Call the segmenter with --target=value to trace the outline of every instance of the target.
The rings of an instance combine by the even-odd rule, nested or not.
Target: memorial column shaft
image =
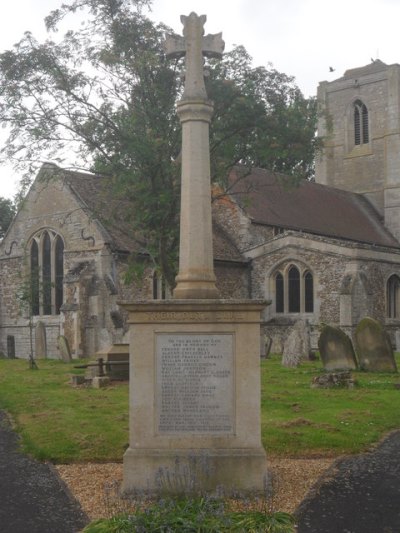
[[[215,298],[219,295],[215,285],[215,279],[213,263],[211,200],[209,142],[209,125],[213,110],[212,103],[199,101],[180,101],[177,111],[182,124],[182,169],[181,202],[179,271],[176,281],[177,285],[174,291],[174,298]]]

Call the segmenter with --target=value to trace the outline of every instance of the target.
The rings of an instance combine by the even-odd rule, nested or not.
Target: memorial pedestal
[[[193,300],[175,300],[140,303],[123,303],[124,308],[129,311],[130,335],[130,428],[129,447],[124,456],[124,491],[141,490],[155,492],[167,489],[172,492],[192,489],[213,490],[222,486],[226,492],[239,491],[260,491],[264,487],[266,471],[266,456],[261,444],[260,423],[260,314],[266,303],[258,301]]]

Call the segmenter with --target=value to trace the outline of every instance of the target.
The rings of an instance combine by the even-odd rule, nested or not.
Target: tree
[[[0,197],[0,239],[3,237],[9,226],[15,214],[15,205],[11,200],[6,198]]]
[[[167,61],[163,52],[164,35],[168,28],[152,23],[142,12],[151,3],[145,0],[72,0],[49,15],[46,21],[49,31],[55,31],[63,18],[82,9],[86,20],[78,31],[70,31],[58,42],[50,40],[39,44],[29,32],[14,48],[0,55],[0,121],[8,126],[10,133],[7,143],[0,153],[4,159],[14,161],[17,168],[27,168],[28,182],[37,164],[46,158],[65,165],[66,153],[71,159],[71,152],[82,166],[109,176],[113,197],[120,197],[124,208],[116,210],[138,242],[138,250],[148,255],[173,287],[177,253],[180,180],[180,125],[174,107],[182,91],[183,60]],[[293,79],[270,68],[254,68],[244,47],[238,47],[225,55],[223,61],[208,60],[209,75],[207,82],[209,95],[216,105],[210,132],[212,179],[223,184],[229,168],[239,163],[250,167],[254,165],[307,178],[312,174],[315,142],[316,109],[315,101],[303,98]]]
[[[38,271],[34,272],[29,272],[29,274],[24,275],[20,272],[20,282],[16,294],[16,298],[19,304],[21,314],[22,314],[28,317],[30,348],[28,359],[30,369],[38,369],[34,356],[33,343],[33,332],[34,326],[33,321],[35,300],[42,290],[40,284]]]

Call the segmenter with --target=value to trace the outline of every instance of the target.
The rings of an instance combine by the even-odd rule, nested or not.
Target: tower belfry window
[[[355,145],[360,145],[369,143],[369,125],[368,110],[364,103],[358,100],[354,104],[354,141]]]

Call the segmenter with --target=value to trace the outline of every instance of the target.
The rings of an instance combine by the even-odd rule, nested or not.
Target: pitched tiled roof
[[[81,172],[69,171],[63,171],[62,176],[73,192],[84,204],[87,208],[89,216],[99,221],[105,230],[104,235],[105,240],[111,244],[115,250],[122,252],[127,252],[140,251],[140,245],[134,237],[133,232],[127,220],[124,220],[124,201],[112,195],[109,179],[103,176]]]
[[[87,208],[90,216],[99,220],[105,230],[105,237],[115,249],[121,252],[127,252],[140,251],[140,244],[134,237],[134,232],[127,220],[123,217],[125,201],[112,196],[108,178],[101,176],[82,172],[62,171],[62,177],[76,195],[84,204]],[[245,262],[245,260],[227,234],[220,225],[213,223],[213,246],[215,260]]]
[[[254,223],[281,227],[309,233],[382,246],[399,248],[400,244],[384,226],[380,216],[370,203],[360,194],[353,193],[303,180],[299,186],[288,186],[288,178],[259,169],[253,169],[250,174],[237,182],[233,187],[233,197],[248,215]],[[231,178],[232,184],[238,172],[233,172]]]

